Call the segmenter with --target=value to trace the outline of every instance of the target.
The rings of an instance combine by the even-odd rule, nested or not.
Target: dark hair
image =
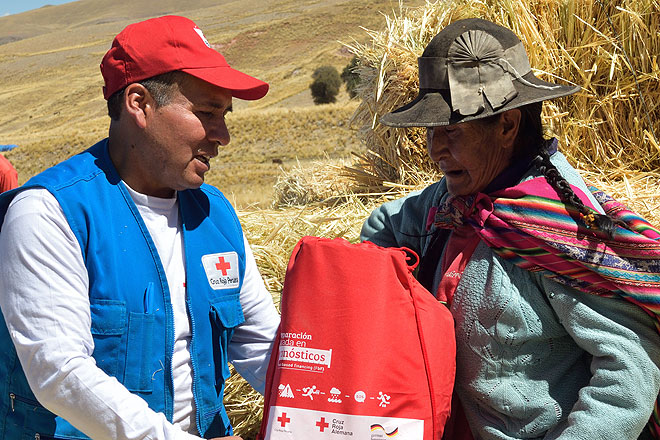
[[[174,87],[184,81],[186,73],[178,71],[172,71],[143,80],[139,81],[149,92],[154,99],[157,106],[163,106],[168,104],[173,94]],[[112,120],[118,120],[120,116],[122,107],[122,103],[125,87],[111,95],[107,102],[108,114]]]
[[[553,188],[563,203],[573,207],[578,210],[581,219],[589,229],[601,229],[611,240],[617,225],[626,227],[624,223],[593,211],[584,204],[571,188],[570,184],[563,178],[558,170],[550,160],[550,155],[548,151],[550,140],[544,138],[541,115],[542,109],[542,102],[538,102],[519,107],[521,117],[518,134],[514,142],[514,158],[522,159],[531,156],[535,158],[531,162],[542,174],[546,180]],[[495,115],[484,119],[489,120],[499,115]]]
[[[543,131],[541,115],[542,107],[542,102],[536,102],[517,108],[521,114],[518,132],[515,140],[514,140],[513,159],[523,159],[534,153],[530,151],[530,145],[534,152],[544,147],[546,142],[543,136]],[[503,113],[499,113],[475,121],[487,126],[494,126],[500,119]]]
[[[571,188],[569,183],[561,175],[555,166],[551,163],[549,154],[546,148],[542,148],[532,162],[541,172],[546,180],[553,188],[563,203],[575,207],[579,212],[580,218],[589,229],[597,229],[605,233],[609,239],[612,239],[617,225],[627,228],[627,225],[623,222],[613,219],[607,215],[601,214],[587,207],[580,199]]]
[[[541,114],[542,110],[542,102],[535,102],[537,103],[528,104],[519,108],[521,115],[518,134],[514,142],[514,157],[523,157],[530,154],[529,150],[530,146],[537,151],[542,149],[546,146],[547,142],[543,135],[543,130]]]

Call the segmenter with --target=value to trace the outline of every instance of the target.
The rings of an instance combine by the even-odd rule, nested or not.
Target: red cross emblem
[[[320,432],[324,432],[324,429],[329,427],[329,424],[326,422],[324,417],[322,417],[316,424],[316,426],[318,426],[320,430]]]
[[[223,256],[219,257],[219,262],[215,265],[217,270],[222,272],[223,276],[227,276],[227,270],[231,268],[231,264],[230,263],[225,261]]]
[[[292,420],[289,418],[288,418],[286,413],[284,411],[281,416],[277,418],[277,421],[281,423],[281,427],[285,427],[287,423],[288,423]]]

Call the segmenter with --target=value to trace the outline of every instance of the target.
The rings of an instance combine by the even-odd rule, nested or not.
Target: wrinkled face
[[[231,111],[232,103],[231,92],[190,76],[174,90],[171,98],[167,104],[151,108],[147,115],[145,130],[146,142],[138,147],[141,157],[141,175],[137,190],[146,194],[161,197],[171,197],[174,191],[198,188],[204,181],[204,175],[210,168],[210,159],[218,154],[218,145],[224,146],[229,143],[230,137],[225,120],[226,114]]]
[[[443,127],[431,127],[427,129],[427,148],[431,158],[445,174],[449,194],[460,196],[473,194],[482,191],[510,162],[511,148],[504,148],[498,129],[501,122],[487,124],[480,120],[476,120]]]

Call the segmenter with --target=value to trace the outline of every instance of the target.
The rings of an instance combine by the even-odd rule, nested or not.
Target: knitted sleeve
[[[369,241],[384,247],[408,247],[421,255],[428,233],[426,229],[426,223],[429,209],[437,203],[446,191],[445,184],[441,181],[430,186],[421,191],[416,191],[402,198],[384,204],[374,210],[362,226],[361,241]]]
[[[544,278],[543,285],[550,304],[557,315],[559,321],[578,345],[591,355],[591,378],[588,384],[579,391],[579,397],[567,418],[547,435],[544,439],[630,439],[637,438],[648,421],[660,388],[660,339],[652,318],[639,307],[620,298],[612,298],[586,294]]]

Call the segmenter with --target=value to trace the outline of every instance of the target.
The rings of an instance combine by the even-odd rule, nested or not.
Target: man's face
[[[478,120],[442,127],[435,127],[427,129],[427,149],[432,160],[438,165],[445,175],[448,191],[452,195],[462,196],[476,193],[483,190],[510,162],[510,149],[503,148],[502,140],[496,135],[502,130],[498,130],[501,120],[489,125]]]
[[[137,177],[139,184],[138,191],[150,195],[161,197],[171,197],[174,191],[198,188],[204,181],[204,175],[210,168],[210,159],[218,154],[218,145],[224,146],[229,143],[230,137],[225,120],[226,114],[231,111],[232,103],[231,92],[191,76],[186,76],[167,104],[153,107],[147,112],[145,129],[146,143],[136,146],[140,150],[142,175]]]

